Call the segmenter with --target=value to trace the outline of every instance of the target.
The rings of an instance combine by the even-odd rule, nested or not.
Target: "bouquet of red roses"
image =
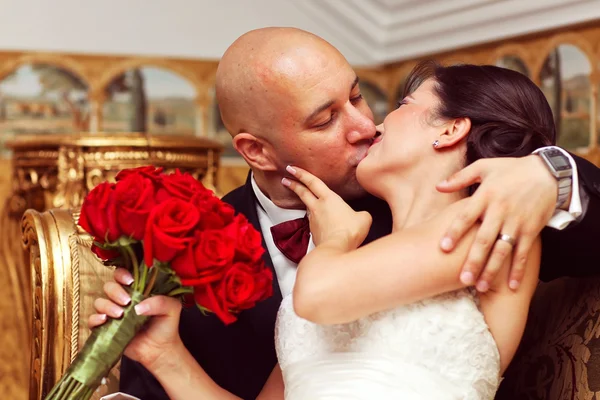
[[[150,295],[178,296],[187,305],[194,304],[205,312],[212,312],[226,324],[234,323],[237,313],[250,307],[272,295],[272,271],[262,263],[262,237],[241,213],[236,216],[232,207],[222,201],[189,174],[180,173],[164,174],[162,169],[149,166],[121,171],[116,178],[117,183],[101,183],[87,195],[82,205],[79,225],[95,239],[91,250],[108,265],[127,267],[135,278],[130,288],[131,302],[120,319],[112,319],[94,330],[65,374],[48,395],[46,400],[89,399],[102,380],[117,363],[127,345],[136,335],[148,318],[135,314],[134,307]]]

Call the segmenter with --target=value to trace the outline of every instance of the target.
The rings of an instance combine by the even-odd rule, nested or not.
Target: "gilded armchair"
[[[93,300],[103,295],[103,284],[112,278],[112,268],[103,265],[90,250],[92,238],[77,226],[78,212],[67,209],[53,209],[42,213],[29,209],[22,218],[23,242],[30,253],[31,277],[33,292],[33,342],[31,358],[30,392],[29,396],[30,400],[42,399],[66,370],[88,337],[87,318],[93,311]],[[101,395],[117,391],[118,381],[118,366],[112,370],[107,382],[92,399],[98,399]]]

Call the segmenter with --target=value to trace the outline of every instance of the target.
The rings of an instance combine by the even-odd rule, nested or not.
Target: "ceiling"
[[[353,65],[368,66],[391,62],[577,23],[600,19],[600,0],[174,0],[52,0],[3,0],[0,15],[0,50],[29,50],[123,54],[211,59],[218,59],[230,43],[246,31],[265,26],[295,26],[318,34],[340,49]]]

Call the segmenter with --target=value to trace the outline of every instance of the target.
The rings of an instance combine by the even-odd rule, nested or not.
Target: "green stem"
[[[131,261],[134,275],[133,291],[139,291],[143,286],[140,287],[139,277],[139,264],[137,258],[130,245],[128,245],[123,247],[128,256],[127,258]]]
[[[156,267],[151,269],[150,274],[150,280],[144,291],[144,295],[145,297],[149,296],[154,286],[158,272],[158,267],[157,269]]]
[[[148,272],[148,266],[147,268],[145,264],[143,261],[140,267],[141,271],[141,276],[140,283],[138,286],[138,291],[143,292],[145,293],[146,283]]]
[[[189,287],[180,287],[169,292],[167,295],[168,296],[172,297],[177,296],[183,294],[189,294],[193,293],[193,288]]]

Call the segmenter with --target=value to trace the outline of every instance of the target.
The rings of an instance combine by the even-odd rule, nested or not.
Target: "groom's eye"
[[[328,126],[334,121],[335,115],[336,114],[331,114],[331,115],[330,119],[325,122],[314,126],[315,129],[320,129],[324,128]]]

